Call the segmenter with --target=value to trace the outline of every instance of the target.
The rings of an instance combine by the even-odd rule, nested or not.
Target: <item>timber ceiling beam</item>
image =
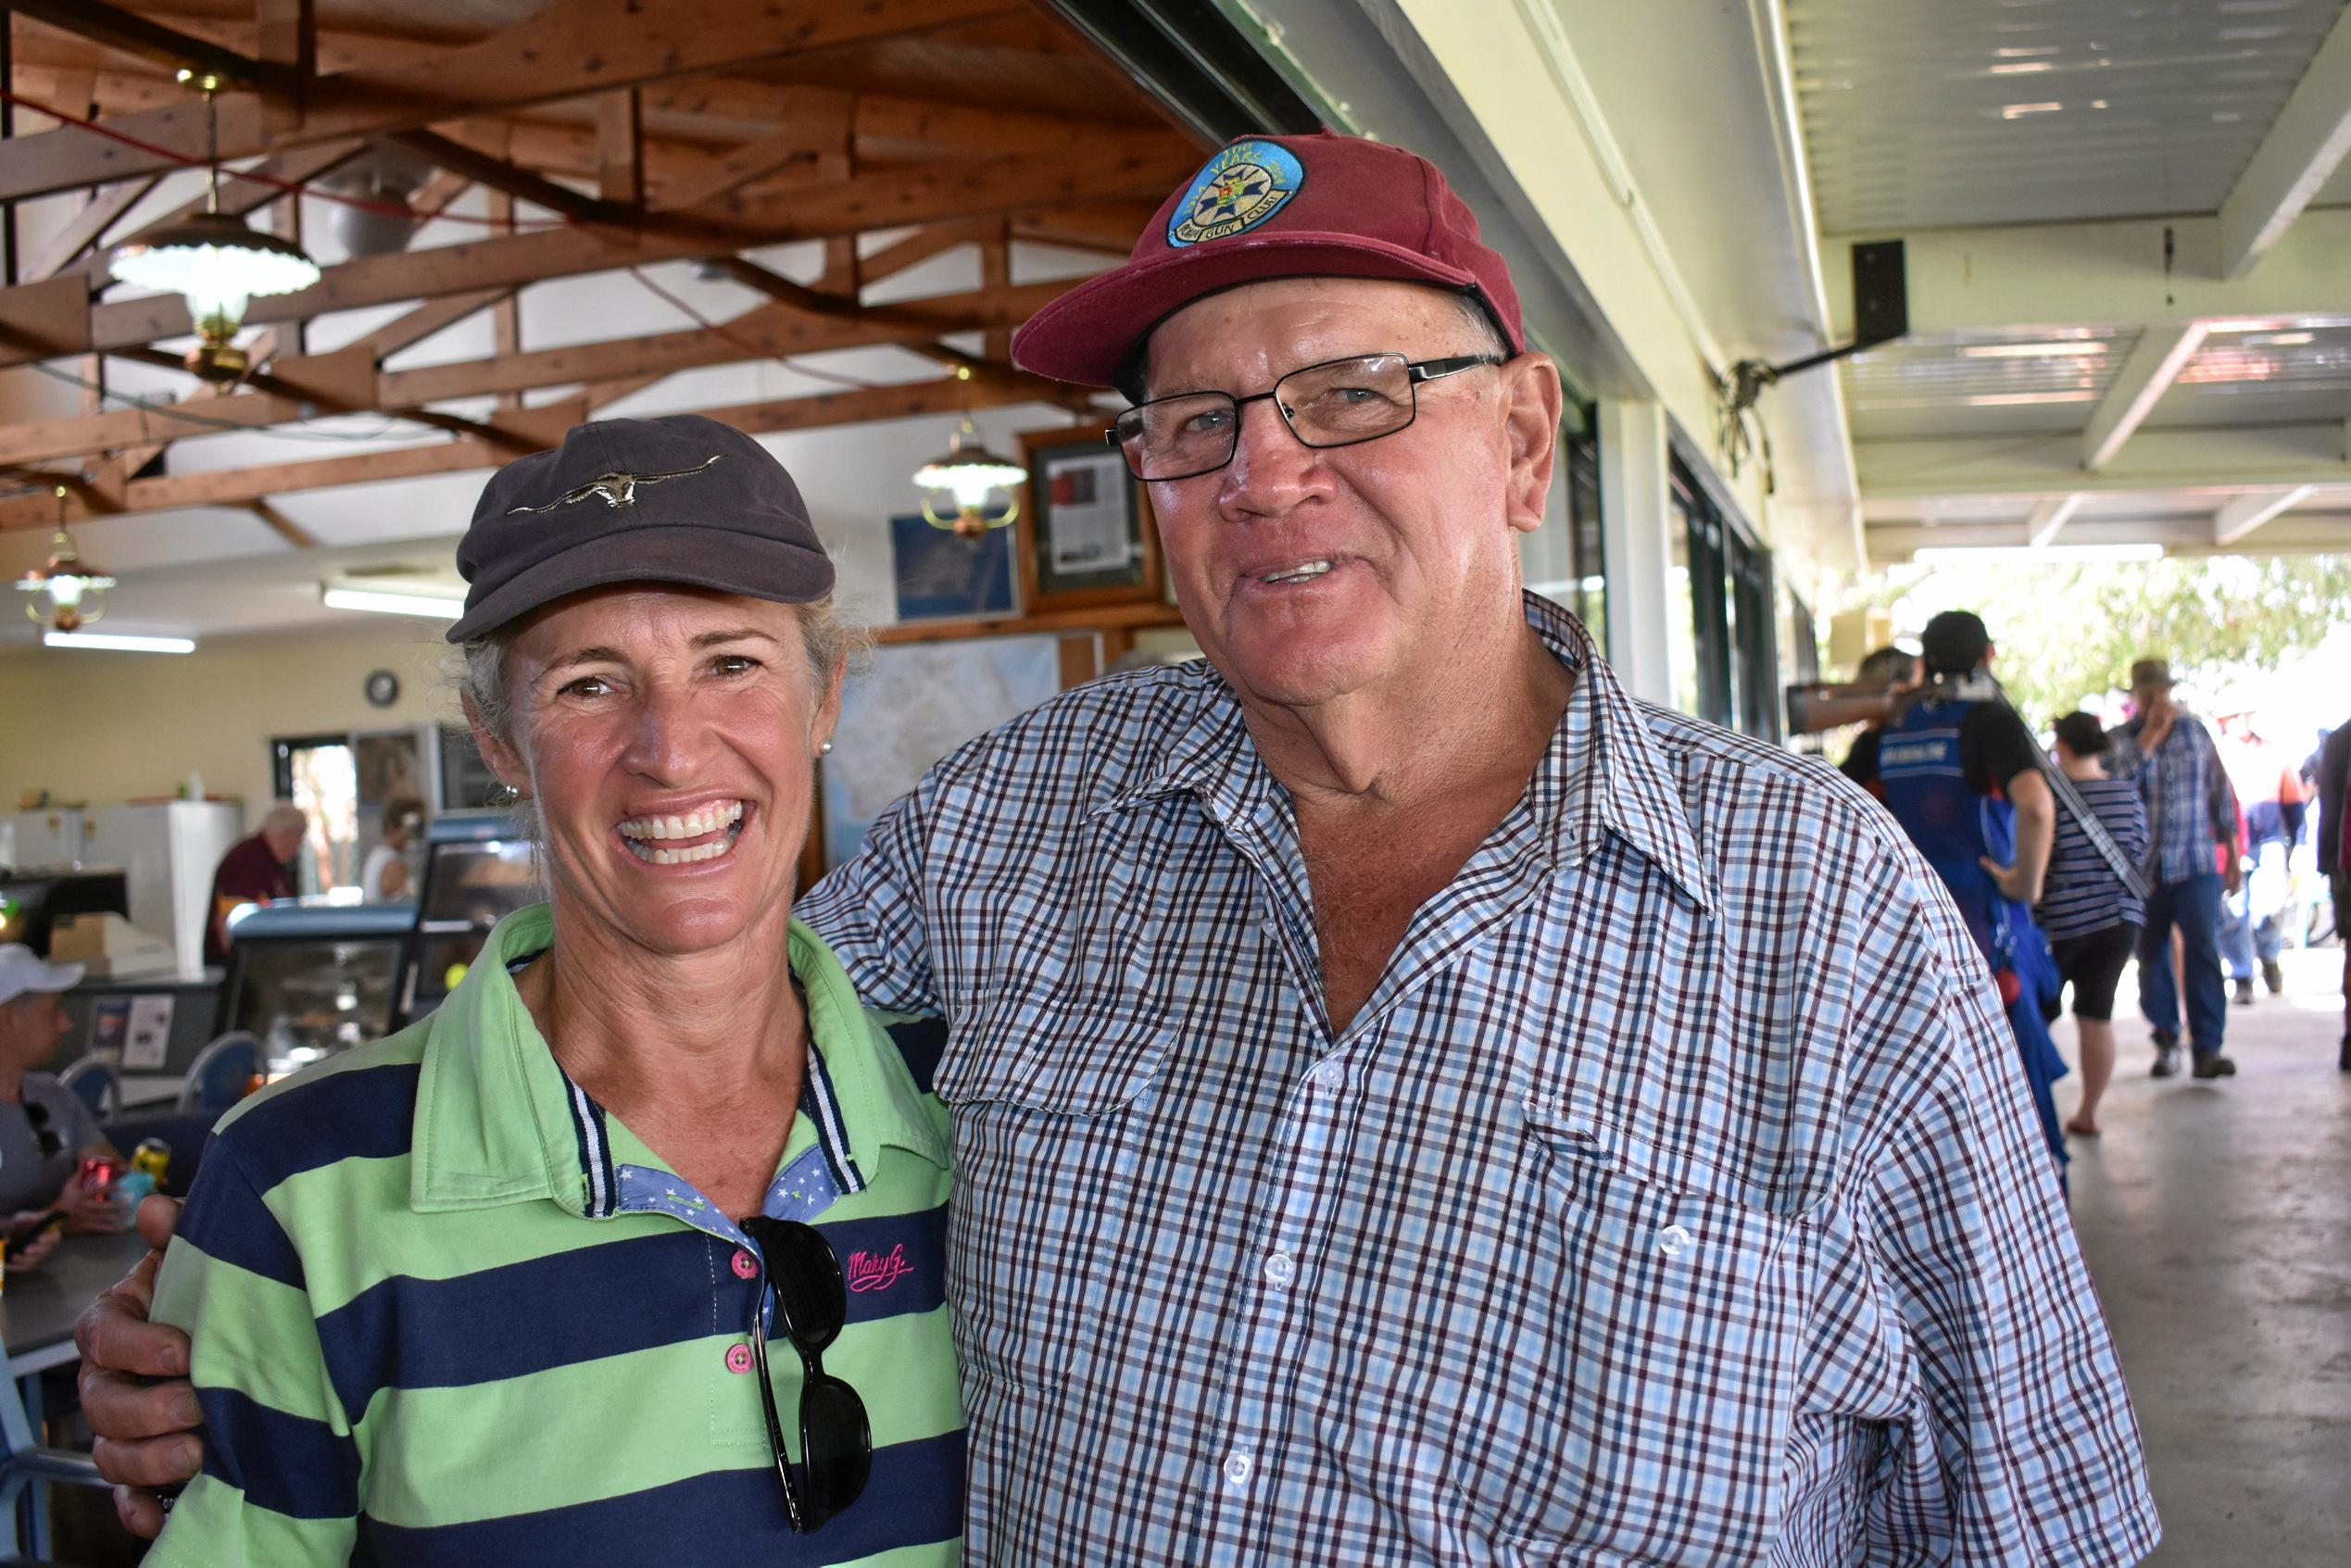
[[[1067,203],[1163,191],[1192,156],[1186,143],[1171,135],[1150,132],[1076,157],[1046,156],[870,174],[757,199],[731,197],[696,215],[714,222],[741,244],[814,239]],[[737,247],[704,232],[631,232],[574,227],[506,235],[424,250],[356,258],[326,270],[319,282],[297,293],[255,299],[246,315],[248,325],[303,320],[330,311],[494,289],[670,259],[708,256]],[[43,291],[82,280],[66,279],[0,291],[0,366],[84,351],[123,349],[188,333],[192,328],[183,298],[163,295],[93,306]]]
[[[109,49],[172,68],[184,67],[216,75],[228,82],[289,99],[298,95],[301,84],[294,70],[283,64],[257,59],[178,31],[101,0],[11,0],[10,10],[49,26],[85,38]]]
[[[226,94],[220,101],[220,156],[233,159],[339,136],[375,137],[454,119],[508,112],[533,105],[752,66],[812,49],[861,44],[1006,11],[1008,0],[773,0],[753,8],[722,0],[557,0],[536,14],[477,43],[446,48],[408,64],[341,72],[314,80],[303,120],[291,130],[271,131],[253,94]],[[70,126],[0,143],[0,197],[23,197],[158,172],[206,155],[204,105],[189,103],[113,120],[108,127],[165,150],[153,154]],[[86,0],[46,0],[61,11],[79,12]]]
[[[90,484],[74,475],[40,476],[76,489],[64,505],[68,522],[95,515],[134,514],[197,506],[251,507],[282,495],[495,467],[509,461],[512,454],[485,440],[467,437],[446,442],[274,465],[132,480],[122,485],[119,505],[109,506],[79,493]],[[1068,388],[1019,373],[988,373],[968,382],[951,378],[700,409],[701,413],[754,434],[829,427],[1054,399]],[[0,502],[0,532],[49,529],[58,522],[58,504],[45,494]],[[576,400],[516,414],[513,420],[536,431],[540,446],[553,445],[584,411]]]
[[[2244,277],[2297,219],[2351,150],[2351,10],[2345,10],[2335,23],[2223,203],[2219,214],[2222,271],[2231,278]]]
[[[76,417],[0,425],[0,463],[49,461],[199,434],[222,426],[259,430],[341,411],[381,411],[398,418],[420,418],[426,405],[575,384],[639,382],[704,366],[893,343],[930,343],[946,334],[1018,324],[1078,280],[934,298],[867,311],[819,295],[820,311],[781,302],[755,307],[714,332],[698,329],[392,371],[376,369],[382,358],[499,301],[500,292],[485,291],[427,304],[333,353],[279,359],[247,390]]]
[[[630,223],[636,214],[627,206],[580,193],[525,169],[427,129],[395,132],[381,141],[423,159],[444,171],[453,173],[529,202],[577,222],[619,225]]]

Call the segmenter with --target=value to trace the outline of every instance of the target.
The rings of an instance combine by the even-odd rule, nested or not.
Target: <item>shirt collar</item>
[[[544,1198],[576,1215],[610,1211],[610,1193],[599,1202],[596,1190],[603,1152],[584,1148],[576,1090],[558,1065],[515,986],[508,966],[547,948],[555,938],[550,908],[539,904],[508,916],[494,928],[463,980],[429,1022],[413,1132],[411,1203],[420,1213],[478,1209]],[[903,1070],[892,1072],[895,1048],[868,1018],[838,961],[816,935],[795,919],[789,934],[789,960],[807,995],[814,1050],[810,1070],[823,1076],[838,1123],[818,1134],[845,1148],[851,1163],[871,1176],[885,1145],[911,1150],[944,1170],[949,1153]]]
[[[1698,907],[1712,909],[1716,900],[1671,768],[1651,734],[1648,721],[1599,654],[1585,628],[1565,609],[1537,594],[1523,595],[1526,618],[1546,646],[1578,676],[1568,706],[1529,787],[1530,805],[1547,825],[1553,862],[1580,867],[1610,834],[1657,865]],[[1204,659],[1162,676],[1191,697],[1189,720],[1169,727],[1165,741],[1133,769],[1110,771],[1094,793],[1088,814],[1100,816],[1172,794],[1191,792],[1219,821],[1230,821],[1269,797],[1276,785],[1254,749],[1236,694]]]

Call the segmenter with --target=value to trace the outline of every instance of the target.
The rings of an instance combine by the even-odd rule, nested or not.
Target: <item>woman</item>
[[[484,758],[530,814],[551,898],[500,922],[459,989],[432,1018],[246,1100],[214,1136],[157,1285],[156,1317],[187,1328],[207,1452],[148,1561],[158,1565],[412,1563],[952,1562],[960,1547],[963,1441],[940,1259],[949,1176],[943,1121],[821,942],[789,915],[795,865],[810,820],[813,764],[836,723],[845,639],[826,603],[834,577],[789,476],[754,441],[708,419],[592,423],[492,479],[458,555],[471,594],[449,637],[465,646],[464,705]]]
[[[82,1183],[82,1162],[92,1158],[120,1159],[84,1103],[52,1074],[35,1070],[51,1062],[70,1026],[60,995],[82,982],[82,965],[45,963],[26,945],[0,946],[0,1235],[35,1227],[48,1213],[63,1213],[68,1229],[107,1233],[124,1228],[121,1210],[111,1197]],[[53,1228],[35,1232],[24,1247],[10,1249],[6,1262],[11,1273],[33,1268],[57,1243]]]
[[[404,857],[422,822],[422,802],[411,797],[396,797],[387,801],[383,808],[382,841],[370,850],[360,880],[363,901],[371,903],[397,901],[412,897],[409,867]]]
[[[2050,860],[2036,917],[2049,940],[2063,983],[2072,985],[2082,1075],[2081,1100],[2064,1130],[2077,1135],[2098,1135],[2097,1107],[2111,1076],[2116,1054],[2111,1007],[2120,973],[2134,949],[2144,919],[2144,906],[2106,864],[2079,823],[2062,809],[2057,816]],[[2144,808],[2135,781],[2107,778],[2103,759],[2112,742],[2093,716],[2078,710],[2063,716],[2056,724],[2056,753],[2062,771],[2124,855],[2134,866],[2144,860],[2149,838]]]

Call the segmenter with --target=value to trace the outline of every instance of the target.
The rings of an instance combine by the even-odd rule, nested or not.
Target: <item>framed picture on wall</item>
[[[1022,527],[1029,543],[1024,553],[1028,603],[1036,607],[1078,607],[1153,599],[1160,592],[1156,539],[1143,486],[1129,474],[1122,453],[1105,443],[1099,424],[1028,433],[1019,437],[1023,459],[1030,473],[1023,499]]]
[[[1017,612],[1014,529],[993,529],[974,539],[935,527],[918,514],[889,519],[897,617],[899,621],[1009,616]]]

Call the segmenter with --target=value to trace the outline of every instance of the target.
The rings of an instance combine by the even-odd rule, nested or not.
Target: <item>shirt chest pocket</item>
[[[1113,1273],[1125,1233],[1137,1222],[1130,1200],[1137,1167],[1147,1151],[1174,1035],[1161,1022],[1119,1006],[1034,994],[1001,997],[959,1019],[934,1083],[953,1118],[956,1164],[949,1253],[949,1291],[957,1307],[964,1357],[980,1374],[1030,1386],[1058,1386],[1072,1353],[1122,1286]]]
[[[1641,1142],[1569,1120],[1531,1118],[1515,1148],[1513,1203],[1519,1223],[1510,1268],[1499,1271],[1480,1372],[1495,1386],[1461,1391],[1517,1413],[1483,1461],[1462,1466],[1463,1488],[1501,1536],[1648,1561],[1748,1563],[1766,1550],[1808,1312],[1810,1236],[1801,1197],[1764,1208],[1708,1174],[1667,1174]]]

